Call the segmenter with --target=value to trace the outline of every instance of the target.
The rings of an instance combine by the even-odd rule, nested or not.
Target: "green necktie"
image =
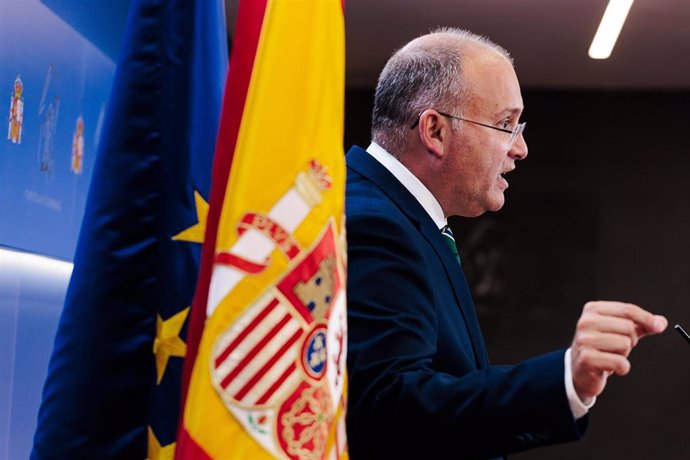
[[[441,230],[442,235],[446,243],[457,260],[460,265],[461,263],[460,257],[459,255],[455,241],[455,239],[451,229],[447,224]]]

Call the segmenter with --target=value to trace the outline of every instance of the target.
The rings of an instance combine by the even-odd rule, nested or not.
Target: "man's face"
[[[515,168],[515,162],[527,156],[527,146],[521,134],[508,151],[507,147],[511,134],[463,121],[457,121],[449,138],[448,163],[444,170],[448,173],[446,178],[450,191],[449,201],[451,214],[473,217],[488,211],[498,211],[505,202],[504,191],[509,187],[505,175]],[[470,91],[468,103],[461,117],[499,128],[512,130],[517,126],[523,107],[519,84],[512,65],[502,56],[489,53],[467,60],[465,73]]]

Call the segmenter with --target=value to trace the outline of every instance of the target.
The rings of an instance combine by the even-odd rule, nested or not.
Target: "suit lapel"
[[[429,215],[409,191],[383,166],[363,149],[355,146],[347,153],[347,167],[362,175],[377,186],[416,224],[422,235],[432,247],[441,261],[453,290],[466,326],[473,349],[475,360],[478,368],[488,367],[488,359],[478,322],[470,291],[461,267],[448,248],[440,232]]]
[[[420,231],[433,247],[438,256],[441,260],[449,280],[452,286],[462,314],[464,318],[472,344],[478,369],[488,366],[488,356],[482,336],[471,294],[463,270],[458,262],[450,251],[440,232],[436,227],[430,218],[427,222],[422,222]]]

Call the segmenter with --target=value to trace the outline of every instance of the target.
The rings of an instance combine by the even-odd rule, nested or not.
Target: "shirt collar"
[[[367,152],[391,173],[415,198],[429,215],[439,229],[447,225],[447,220],[438,201],[424,184],[408,169],[397,159],[382,147],[373,141],[367,149]]]

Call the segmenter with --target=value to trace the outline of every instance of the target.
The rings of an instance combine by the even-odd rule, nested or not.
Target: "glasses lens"
[[[507,150],[510,150],[514,144],[517,139],[519,135],[523,133],[526,125],[526,121],[516,126],[511,135],[507,146]]]

